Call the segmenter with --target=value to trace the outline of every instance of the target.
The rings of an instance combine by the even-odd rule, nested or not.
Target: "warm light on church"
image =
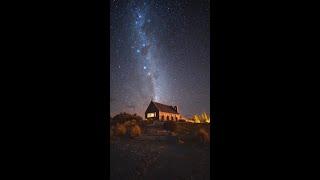
[[[149,113],[147,114],[147,118],[152,117],[156,117],[156,113],[155,112],[153,113]]]

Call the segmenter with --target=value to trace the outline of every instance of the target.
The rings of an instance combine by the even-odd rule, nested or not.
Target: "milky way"
[[[153,55],[155,50],[156,38],[154,34],[150,31],[151,27],[151,20],[149,10],[149,5],[145,3],[141,6],[135,6],[132,11],[133,23],[134,21],[133,28],[133,35],[135,38],[132,48],[134,53],[136,53],[137,68],[136,69],[140,76],[139,81],[140,79],[142,87],[139,87],[139,90],[141,98],[149,98],[144,96],[148,94],[150,99],[158,100],[157,94],[159,93],[159,86],[160,82],[158,80],[158,76],[156,76],[156,69],[160,70],[161,68],[155,66],[156,59]]]
[[[151,99],[167,104],[174,105],[178,105],[180,111],[186,115],[190,115],[196,113],[209,112],[210,107],[210,30],[209,1],[140,1],[119,1],[111,1],[110,28],[110,77],[111,87],[110,91],[111,115],[121,112],[137,113],[142,116],[147,106]]]

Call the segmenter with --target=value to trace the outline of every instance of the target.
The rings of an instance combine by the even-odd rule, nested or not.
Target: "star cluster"
[[[151,99],[165,104],[174,105],[178,105],[180,112],[187,117],[198,113],[210,111],[210,7],[209,0],[180,1],[178,0],[159,1],[155,0],[132,0],[130,1],[120,0],[111,2],[110,17],[110,83],[111,116],[120,112],[136,113],[142,116]]]

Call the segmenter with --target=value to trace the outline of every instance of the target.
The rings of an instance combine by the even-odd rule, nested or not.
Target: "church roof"
[[[164,112],[172,113],[176,114],[180,114],[174,109],[174,106],[171,106],[167,105],[152,101],[152,102],[156,107],[159,111]]]

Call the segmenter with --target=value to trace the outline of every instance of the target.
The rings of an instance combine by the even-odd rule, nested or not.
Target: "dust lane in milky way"
[[[120,112],[124,112],[143,114],[151,99],[167,104],[178,105],[180,110],[186,115],[204,112],[209,112],[210,108],[210,42],[209,44],[210,36],[209,1],[173,1],[115,1],[111,2],[110,36],[111,40],[110,45],[110,77],[111,87],[110,92],[111,114],[115,114]]]

